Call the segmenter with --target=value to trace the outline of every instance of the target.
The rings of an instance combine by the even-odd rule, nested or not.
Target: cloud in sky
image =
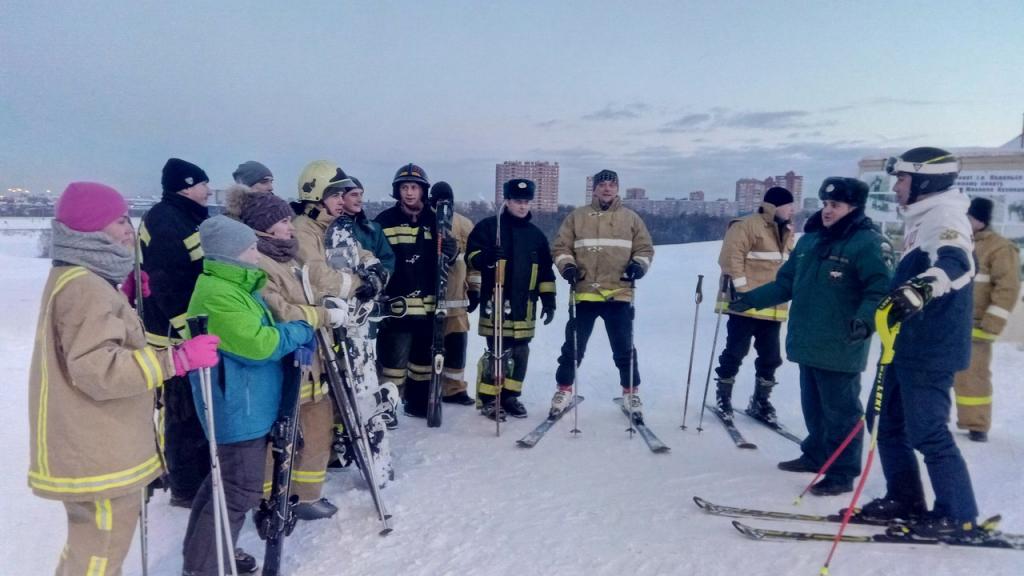
[[[610,104],[600,109],[582,116],[582,120],[595,121],[600,121],[630,119],[636,119],[649,110],[649,106],[642,102],[635,102],[624,105],[616,105]]]

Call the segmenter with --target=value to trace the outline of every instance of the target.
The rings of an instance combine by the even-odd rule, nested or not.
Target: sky
[[[507,159],[559,162],[561,203],[582,203],[586,176],[606,167],[618,171],[622,187],[643,186],[651,197],[679,197],[701,188],[711,198],[732,196],[736,178],[773,176],[790,170],[805,175],[805,195],[829,175],[856,176],[859,157],[923,145],[946,147],[999,146],[1020,133],[1024,101],[1024,1],[891,1],[548,2],[370,1],[66,2],[7,0],[0,4],[0,190],[17,187],[58,192],[71,180],[102,180],[129,195],[159,195],[160,170],[168,157],[180,157],[204,167],[214,187],[225,187],[239,162],[258,159],[273,170],[279,195],[294,196],[299,171],[311,160],[330,159],[363,181],[370,201],[387,197],[394,172],[407,161],[422,165],[432,181],[448,180],[459,200],[493,199],[495,165]]]

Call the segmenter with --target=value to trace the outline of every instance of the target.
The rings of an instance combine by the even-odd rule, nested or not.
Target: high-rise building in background
[[[789,190],[794,195],[794,202],[796,206],[802,206],[802,198],[803,176],[799,175],[792,171],[788,171],[784,176],[775,176],[774,181],[774,185],[783,187]]]
[[[594,188],[593,181],[593,176],[587,176],[586,179],[585,202],[585,205],[590,205],[592,201],[593,197],[593,192]]]
[[[646,189],[637,187],[635,187],[626,189],[626,199],[631,200],[642,200],[647,199],[646,193]]]
[[[558,208],[559,186],[559,163],[524,161],[506,161],[496,165],[495,192],[495,204],[500,204],[503,199],[503,186],[507,181],[517,178],[524,178],[532,180],[536,185],[536,192],[535,197],[531,205],[533,210],[540,212],[556,212]]]
[[[754,178],[744,178],[736,181],[735,190],[735,201],[740,214],[751,212],[759,206],[763,198],[766,188],[765,181]]]
[[[696,190],[698,191],[693,191],[689,193],[689,201],[698,201],[703,202],[705,199],[705,194],[703,190]]]
[[[776,186],[784,187],[793,193],[795,206],[801,206],[803,176],[797,175],[792,170],[782,176],[770,177],[763,180],[755,178],[744,178],[736,181],[735,190],[735,198],[740,214],[749,213],[757,209],[763,200],[764,193],[770,188]]]

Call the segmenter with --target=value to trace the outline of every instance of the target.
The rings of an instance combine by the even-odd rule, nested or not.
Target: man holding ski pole
[[[563,221],[552,248],[552,256],[561,276],[576,290],[576,330],[568,325],[556,372],[557,390],[552,401],[551,412],[562,412],[572,402],[572,384],[577,360],[581,361],[597,318],[603,318],[623,394],[624,405],[635,415],[642,414],[642,404],[636,388],[641,383],[635,351],[631,345],[633,325],[632,312],[633,289],[629,286],[648,272],[655,254],[650,235],[640,216],[624,206],[618,195],[619,186],[617,173],[603,169],[593,177],[594,195],[590,205],[577,208]],[[573,348],[573,331],[576,335],[578,350]]]
[[[468,238],[466,253],[466,263],[480,274],[480,301],[484,303],[480,313],[479,334],[487,339],[487,350],[478,365],[477,395],[483,416],[494,419],[506,415],[524,419],[528,413],[519,400],[525,378],[529,356],[529,344],[536,331],[536,304],[539,297],[542,306],[540,315],[546,325],[553,320],[555,309],[555,285],[549,246],[543,232],[531,222],[530,204],[535,192],[535,183],[525,179],[514,179],[504,183],[503,192],[505,200],[499,214],[484,219],[474,227]],[[509,310],[502,327],[502,351],[494,351],[495,315],[504,313],[505,305],[492,303],[496,280],[496,261],[505,259],[504,298]],[[501,393],[501,405],[497,407],[498,384],[495,380],[493,354],[507,354],[511,368],[505,371]]]
[[[918,147],[888,160],[885,171],[897,178],[894,189],[905,218],[904,249],[893,278],[891,324],[902,323],[895,340],[893,362],[885,377],[885,396],[879,416],[878,449],[887,487],[886,495],[865,505],[860,514],[877,519],[903,518],[913,520],[908,529],[923,537],[970,540],[983,537],[985,532],[975,524],[978,511],[968,469],[948,427],[954,373],[969,366],[972,322],[971,280],[975,273],[971,227],[967,219],[968,198],[954,186],[960,168],[958,158],[940,148]],[[923,453],[935,498],[933,510],[928,514],[915,450]]]

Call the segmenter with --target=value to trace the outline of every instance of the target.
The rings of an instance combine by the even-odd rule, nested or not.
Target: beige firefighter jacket
[[[123,294],[101,277],[80,266],[62,266],[52,268],[43,291],[29,378],[30,456],[28,483],[38,497],[67,501],[86,501],[113,498],[137,491],[160,475],[162,467],[154,425],[154,395],[157,387],[175,374],[170,350],[148,347],[141,322]]]
[[[453,213],[452,230],[452,235],[458,242],[459,252],[455,262],[450,266],[445,299],[447,310],[444,334],[468,332],[470,326],[467,310],[469,304],[467,292],[472,289],[479,292],[480,274],[469,274],[464,257],[469,235],[473,228],[473,223],[469,218],[457,213]],[[470,286],[475,280],[475,288]]]
[[[305,321],[316,330],[328,324],[328,312],[324,307],[307,305],[301,282],[298,275],[302,271],[297,261],[279,262],[261,253],[259,266],[266,273],[267,281],[261,292],[276,322]],[[320,401],[328,392],[327,383],[321,381],[322,367],[320,354],[314,354],[314,361],[307,379],[303,381],[300,391],[300,403]]]
[[[552,258],[560,274],[570,263],[576,266],[583,276],[576,286],[576,301],[631,301],[632,292],[627,281],[622,280],[622,275],[630,261],[636,261],[648,272],[653,261],[654,249],[651,237],[643,221],[638,214],[622,205],[621,199],[616,197],[606,211],[601,209],[599,200],[595,197],[590,205],[577,208],[567,216],[561,225],[552,247]]]
[[[975,340],[986,341],[994,341],[1003,330],[1017,302],[1021,287],[1019,249],[1014,243],[990,230],[986,229],[975,233],[974,238],[978,272],[974,279],[973,293],[974,305],[973,317],[974,327],[972,334]]]
[[[295,258],[299,265],[308,265],[310,279],[316,291],[316,297],[318,301],[325,295],[347,298],[351,297],[362,282],[358,275],[332,268],[326,260],[325,233],[334,218],[321,209],[318,212],[315,220],[304,214],[296,216],[292,221],[295,229],[295,237],[298,241],[298,251]]]
[[[785,233],[780,236],[779,227],[774,219],[776,206],[765,201],[756,213],[731,221],[725,236],[719,258],[719,263],[723,276],[729,276],[736,292],[746,292],[774,281],[776,274],[794,247],[794,237],[791,226],[787,226]],[[788,314],[788,305],[784,303],[773,307],[736,312],[728,310],[728,296],[719,289],[718,298],[718,308],[724,312],[761,319],[785,322]]]

